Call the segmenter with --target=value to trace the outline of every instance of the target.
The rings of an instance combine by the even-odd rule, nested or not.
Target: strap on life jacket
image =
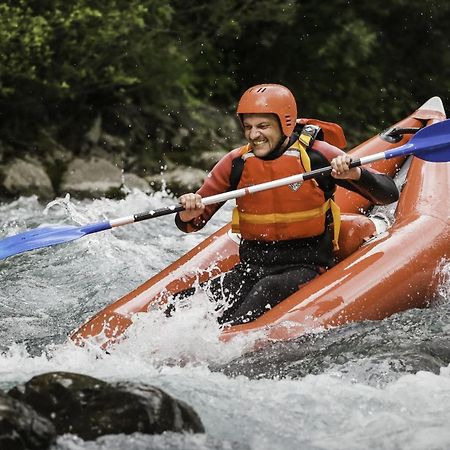
[[[305,148],[311,148],[314,142],[318,137],[322,131],[320,127],[319,126],[311,125],[305,125],[299,134],[299,141],[307,147]]]
[[[340,208],[338,204],[332,199],[329,199],[328,202],[330,202],[330,206],[333,219],[333,247],[334,251],[335,251],[339,250],[339,237],[341,225],[341,217]]]
[[[293,221],[297,222],[323,216],[330,210],[333,218],[333,248],[335,251],[339,250],[339,236],[341,224],[341,220],[340,209],[336,202],[332,199],[328,199],[321,207],[306,211],[284,214],[276,213],[261,215],[240,213],[252,222],[261,224],[274,222],[278,219],[285,221]],[[239,212],[236,206],[233,210],[231,228],[233,233],[240,234],[239,220]]]
[[[338,124],[324,121],[316,119],[306,118],[301,118],[296,120],[298,128],[303,127],[307,125],[313,125],[317,126],[321,129],[321,133],[318,138],[327,142],[341,149],[345,148],[347,144],[345,135],[343,129]],[[298,130],[294,129],[294,133]]]
[[[313,124],[306,124],[303,128],[296,143],[292,147],[298,148],[300,154],[300,158],[305,171],[309,172],[312,170],[309,156],[307,153],[307,149],[312,147],[313,144],[317,137],[322,131],[321,127]],[[324,204],[325,208],[325,214],[330,208],[333,221],[333,247],[335,251],[339,250],[339,236],[341,224],[341,219],[340,208],[334,200],[331,198]],[[312,180],[318,187],[319,185],[315,179]]]
[[[321,131],[320,127],[315,126],[311,125],[306,125],[303,129],[298,139],[289,149],[296,149],[299,153],[301,162],[306,172],[310,172],[312,170],[311,163],[307,150],[311,148],[316,138]],[[319,185],[315,179],[310,180],[318,187]]]

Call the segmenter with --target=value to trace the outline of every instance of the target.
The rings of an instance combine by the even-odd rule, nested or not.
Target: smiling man
[[[284,144],[289,139],[285,135],[281,133],[280,124],[275,114],[243,114],[242,119],[244,130],[244,134],[252,149],[254,155],[260,158],[264,158],[275,149]]]
[[[333,265],[333,247],[336,248],[339,231],[339,209],[334,202],[333,196],[337,185],[361,194],[375,204],[387,204],[397,200],[400,193],[389,176],[364,168],[349,168],[351,158],[335,146],[323,140],[324,133],[319,126],[297,123],[297,105],[294,97],[287,87],[277,84],[262,84],[250,88],[242,95],[237,108],[237,114],[242,124],[247,144],[228,153],[217,163],[198,192],[185,194],[179,199],[185,210],[177,214],[175,221],[180,231],[189,232],[200,230],[223,204],[203,206],[201,198],[313,170],[331,165],[333,169],[329,176],[264,191],[238,198],[233,218],[233,229],[241,234],[240,261],[233,269],[210,283],[208,291],[222,312],[220,322],[234,324],[254,319],[296,291],[299,287]]]

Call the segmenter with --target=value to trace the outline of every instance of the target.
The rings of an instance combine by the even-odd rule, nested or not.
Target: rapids
[[[0,261],[0,389],[7,389],[40,373],[59,370],[83,373],[109,381],[132,381],[152,384],[187,402],[199,413],[207,431],[205,435],[164,434],[160,436],[131,435],[107,436],[88,442],[71,435],[61,436],[52,450],[105,449],[293,449],[444,449],[450,446],[450,262],[442,261],[439,270],[440,290],[428,309],[407,311],[379,322],[357,323],[304,337],[288,343],[279,343],[253,353],[246,352],[250,343],[243,340],[226,344],[218,341],[218,330],[209,302],[199,293],[192,307],[168,319],[155,312],[141,315],[129,330],[127,339],[107,354],[92,345],[80,349],[67,340],[68,334],[101,308],[128,292],[183,254],[229,219],[231,210],[228,205],[200,233],[185,235],[178,230],[169,216],[90,235],[73,242],[22,254]],[[135,190],[121,200],[77,201],[62,197],[45,206],[32,197],[0,204],[0,239],[43,224],[82,224],[120,217],[172,204],[177,201],[164,191],[148,196]]]

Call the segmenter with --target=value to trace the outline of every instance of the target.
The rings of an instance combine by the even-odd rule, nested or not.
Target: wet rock
[[[78,158],[74,159],[69,165],[63,176],[59,190],[61,194],[69,193],[73,196],[82,198],[89,197],[113,197],[120,194],[120,188],[122,184],[122,171],[108,160],[96,157],[85,160]]]
[[[5,394],[0,393],[0,449],[5,450],[21,450],[48,449],[57,436],[53,425],[50,421],[43,417],[39,416],[33,408]]]
[[[36,376],[23,385],[16,387],[9,391],[9,395],[30,405],[40,414],[52,421],[58,434],[71,433],[89,440],[105,434],[130,433],[136,432],[156,434],[166,431],[183,432],[203,432],[204,428],[196,412],[188,405],[181,401],[174,399],[158,388],[131,384],[112,384],[84,375],[62,372],[55,372]]]
[[[168,170],[161,174],[146,177],[147,180],[153,188],[157,190],[164,186],[169,188],[175,195],[180,195],[187,192],[194,192],[201,186],[206,176],[206,171],[190,167],[179,166],[171,170]]]
[[[123,177],[123,184],[124,188],[130,190],[137,189],[143,192],[148,193],[151,191],[149,183],[144,179],[132,173],[126,173]]]
[[[39,162],[32,160],[15,159],[2,169],[2,182],[0,188],[6,196],[32,195],[36,195],[41,198],[47,199],[55,197],[51,181],[43,166]]]

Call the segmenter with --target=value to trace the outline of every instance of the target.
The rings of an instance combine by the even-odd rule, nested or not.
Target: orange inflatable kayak
[[[435,295],[440,281],[439,268],[450,256],[450,163],[432,163],[413,157],[399,157],[370,164],[374,169],[397,177],[402,185],[400,199],[395,208],[393,224],[388,226],[384,220],[370,216],[373,204],[357,194],[338,187],[336,198],[343,215],[338,263],[334,267],[301,287],[298,291],[252,322],[222,329],[221,339],[228,340],[240,335],[257,332],[259,343],[293,339],[307,332],[334,327],[353,321],[382,319],[397,312],[411,308],[422,307]],[[99,312],[70,336],[76,343],[82,345],[84,340],[94,338],[104,347],[118,340],[132,323],[134,314],[163,306],[170,296],[232,268],[239,260],[238,252],[239,236],[232,234],[229,223],[178,260],[134,290]],[[445,119],[445,111],[439,97],[433,97],[412,114],[383,132],[348,152],[359,158],[401,146],[410,140],[415,130]]]

